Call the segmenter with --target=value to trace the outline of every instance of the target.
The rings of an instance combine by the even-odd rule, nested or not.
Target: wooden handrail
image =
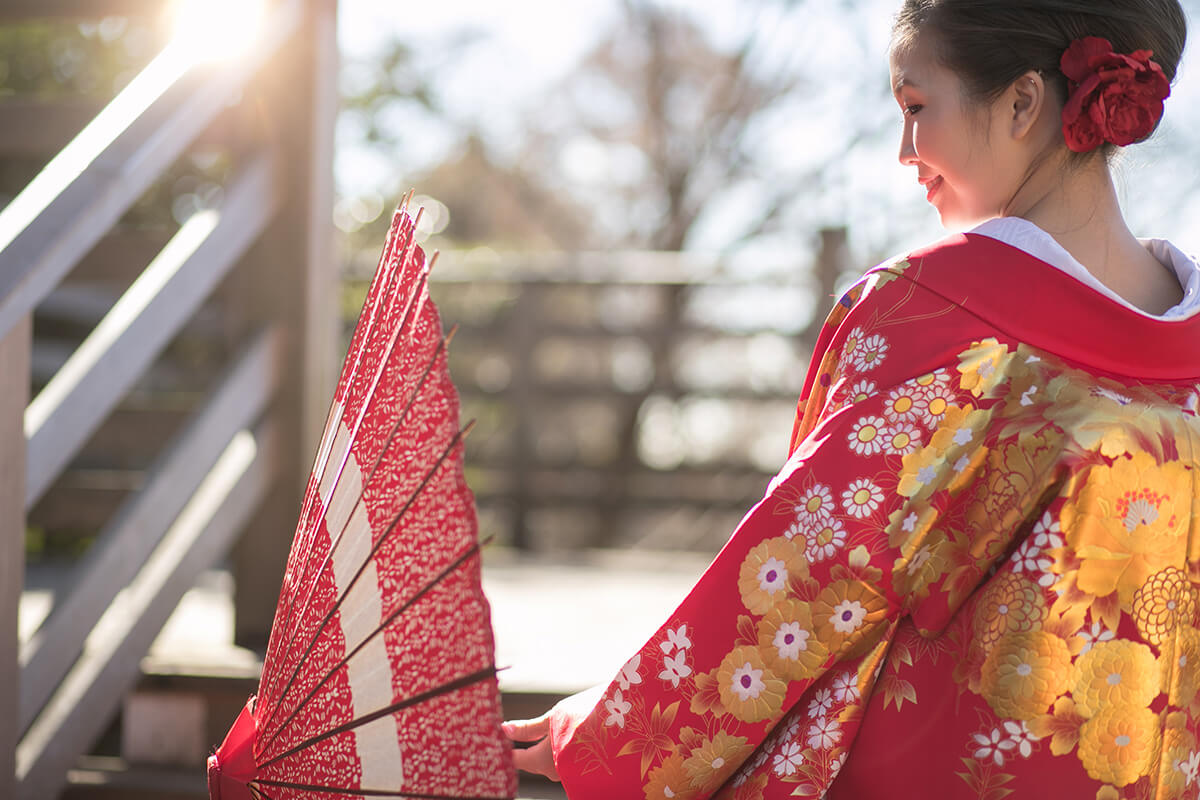
[[[136,679],[139,663],[185,592],[193,585],[197,574],[210,567],[223,556],[270,488],[276,461],[274,454],[279,434],[272,419],[252,431],[242,431],[231,440],[214,467],[158,547],[118,602],[109,607],[99,625],[104,634],[90,637],[88,647],[16,750],[19,800],[38,800],[56,796],[67,780],[67,770],[104,729]]]
[[[35,307],[110,228],[128,208],[183,152],[297,29],[302,18],[303,0],[285,0],[266,22],[264,38],[246,57],[210,64],[199,61],[193,51],[175,43],[167,47],[0,212],[0,337]]]
[[[138,378],[189,319],[271,220],[278,205],[275,168],[270,153],[258,156],[233,183],[221,208],[193,215],[31,403],[25,414],[25,431],[28,442],[25,506],[30,509]]]
[[[215,392],[149,471],[149,480],[140,492],[130,498],[100,535],[85,560],[76,567],[77,577],[68,595],[58,600],[50,616],[22,648],[20,731],[27,730],[63,678],[101,616],[121,589],[132,579],[184,505],[236,431],[254,424],[262,415],[279,383],[284,344],[281,330],[261,333],[228,371]]]

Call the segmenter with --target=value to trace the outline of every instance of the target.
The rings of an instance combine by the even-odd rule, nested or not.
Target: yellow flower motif
[[[946,535],[940,530],[932,530],[918,538],[911,538],[904,541],[899,555],[893,565],[893,586],[900,595],[908,596],[908,607],[912,607],[916,602],[928,596],[931,586],[945,574],[949,566],[949,561],[945,553]]]
[[[992,413],[987,410],[977,410],[970,404],[963,406],[951,405],[945,410],[943,418],[930,439],[930,447],[942,454],[953,454],[955,459],[964,452],[981,447],[986,430],[992,418]]]
[[[689,756],[683,763],[683,767],[690,779],[691,785],[704,792],[711,792],[721,785],[753,750],[746,738],[732,736],[719,730],[712,739],[705,740],[702,744],[692,750]]]
[[[794,680],[813,677],[824,663],[829,652],[814,633],[810,604],[796,600],[789,600],[776,605],[758,625],[759,649],[765,662],[773,673],[790,680]]]
[[[1026,633],[1011,634],[1000,641],[988,656],[982,668],[980,693],[999,716],[1010,719],[1027,720],[1046,713],[1057,697],[1064,693],[1069,683],[1071,672],[1071,655],[1066,642],[1054,635],[1040,630]]]
[[[962,388],[971,392],[977,397],[993,397],[996,389],[1007,380],[1007,367],[1013,356],[1006,345],[1001,344],[994,338],[989,338],[979,342],[973,343],[970,348],[959,354],[959,364],[957,368],[962,377],[960,381]]]
[[[1162,756],[1159,760],[1159,784],[1167,790],[1167,797],[1174,798],[1180,796],[1189,782],[1182,765],[1189,759],[1191,753],[1196,747],[1195,737],[1183,727],[1172,726],[1169,721],[1163,735]]]
[[[1044,417],[1065,431],[1082,449],[1096,451],[1110,459],[1144,450],[1139,441],[1142,431],[1156,429],[1164,422],[1177,425],[1178,408],[1164,402],[1150,391],[1120,384],[1110,379],[1096,377],[1064,368],[1063,373],[1051,382],[1051,391],[1056,395],[1054,404],[1044,411]]]
[[[887,599],[873,587],[862,581],[854,580],[836,580],[827,585],[812,604],[813,624],[818,640],[826,644],[830,653],[836,653],[851,644],[861,644],[887,614]]]
[[[1082,560],[1076,582],[1081,590],[1101,598],[1117,590],[1122,604],[1128,607],[1136,591],[1153,575],[1170,566],[1184,563],[1187,553],[1186,533],[1191,513],[1193,483],[1190,472],[1180,463],[1174,461],[1159,465],[1151,455],[1139,451],[1129,458],[1118,458],[1112,465],[1092,468],[1081,491],[1062,508],[1062,527],[1069,543]]]
[[[1190,627],[1178,629],[1176,634],[1160,644],[1159,671],[1162,691],[1168,695],[1168,702],[1174,707],[1186,707],[1192,703],[1200,686],[1200,631]]]
[[[950,467],[942,453],[932,446],[927,446],[910,453],[903,457],[897,492],[901,496],[920,501],[926,500],[943,484],[943,477]]]
[[[699,794],[692,786],[689,778],[684,769],[684,759],[682,755],[677,754],[669,757],[658,767],[651,772],[645,788],[645,800],[689,800]]]
[[[1089,777],[1122,788],[1152,771],[1157,754],[1158,715],[1146,708],[1134,706],[1107,706],[1081,727],[1078,755]]]
[[[1002,638],[1011,633],[1022,633],[1039,629],[1048,613],[1044,594],[1040,586],[1021,573],[1001,572],[989,581],[982,593],[976,606],[973,623],[975,639],[984,650],[989,650]]]
[[[752,613],[760,615],[767,613],[774,603],[787,599],[789,581],[808,578],[807,563],[798,543],[783,536],[766,540],[753,548],[743,561],[739,574],[738,586],[744,604]]]
[[[1177,628],[1191,625],[1197,610],[1196,592],[1186,573],[1176,567],[1171,566],[1155,574],[1134,593],[1132,614],[1141,635],[1157,646],[1172,636]]]
[[[735,717],[745,722],[758,722],[780,714],[787,685],[775,676],[765,664],[757,648],[752,646],[741,646],[736,648],[725,657],[717,671],[718,686],[723,706]]]
[[[1098,642],[1078,659],[1074,668],[1074,682],[1072,694],[1079,712],[1086,717],[1091,717],[1105,708],[1116,705],[1136,705],[1146,707],[1159,693],[1160,684],[1158,663],[1149,646],[1138,642],[1117,639]]]

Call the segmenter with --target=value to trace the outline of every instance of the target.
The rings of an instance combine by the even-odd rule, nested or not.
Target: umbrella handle
[[[253,714],[255,697],[251,696],[224,740],[207,762],[207,778],[210,800],[254,800],[248,785],[258,775],[253,753],[253,745],[257,730],[257,721]]]

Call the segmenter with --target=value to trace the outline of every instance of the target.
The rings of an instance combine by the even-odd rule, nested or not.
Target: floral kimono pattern
[[[1167,323],[1137,315],[1019,250],[980,235],[956,236],[873,270],[842,299],[828,319],[808,374],[788,462],[680,607],[618,674],[589,715],[558,720],[551,734],[557,767],[571,800],[622,798],[784,798],[945,797],[1195,798],[1200,795],[1200,554],[1198,478],[1200,319]]]

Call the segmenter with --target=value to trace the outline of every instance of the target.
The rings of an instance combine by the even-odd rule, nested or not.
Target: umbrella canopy
[[[252,698],[209,763],[209,791],[212,798],[330,798],[334,797],[513,798],[517,787],[510,749],[502,730],[489,607],[481,589],[477,524],[473,497],[463,478],[459,401],[447,369],[446,345],[438,312],[427,291],[428,268],[405,203],[396,213],[345,360],[311,475],[287,565],[257,696]]]

